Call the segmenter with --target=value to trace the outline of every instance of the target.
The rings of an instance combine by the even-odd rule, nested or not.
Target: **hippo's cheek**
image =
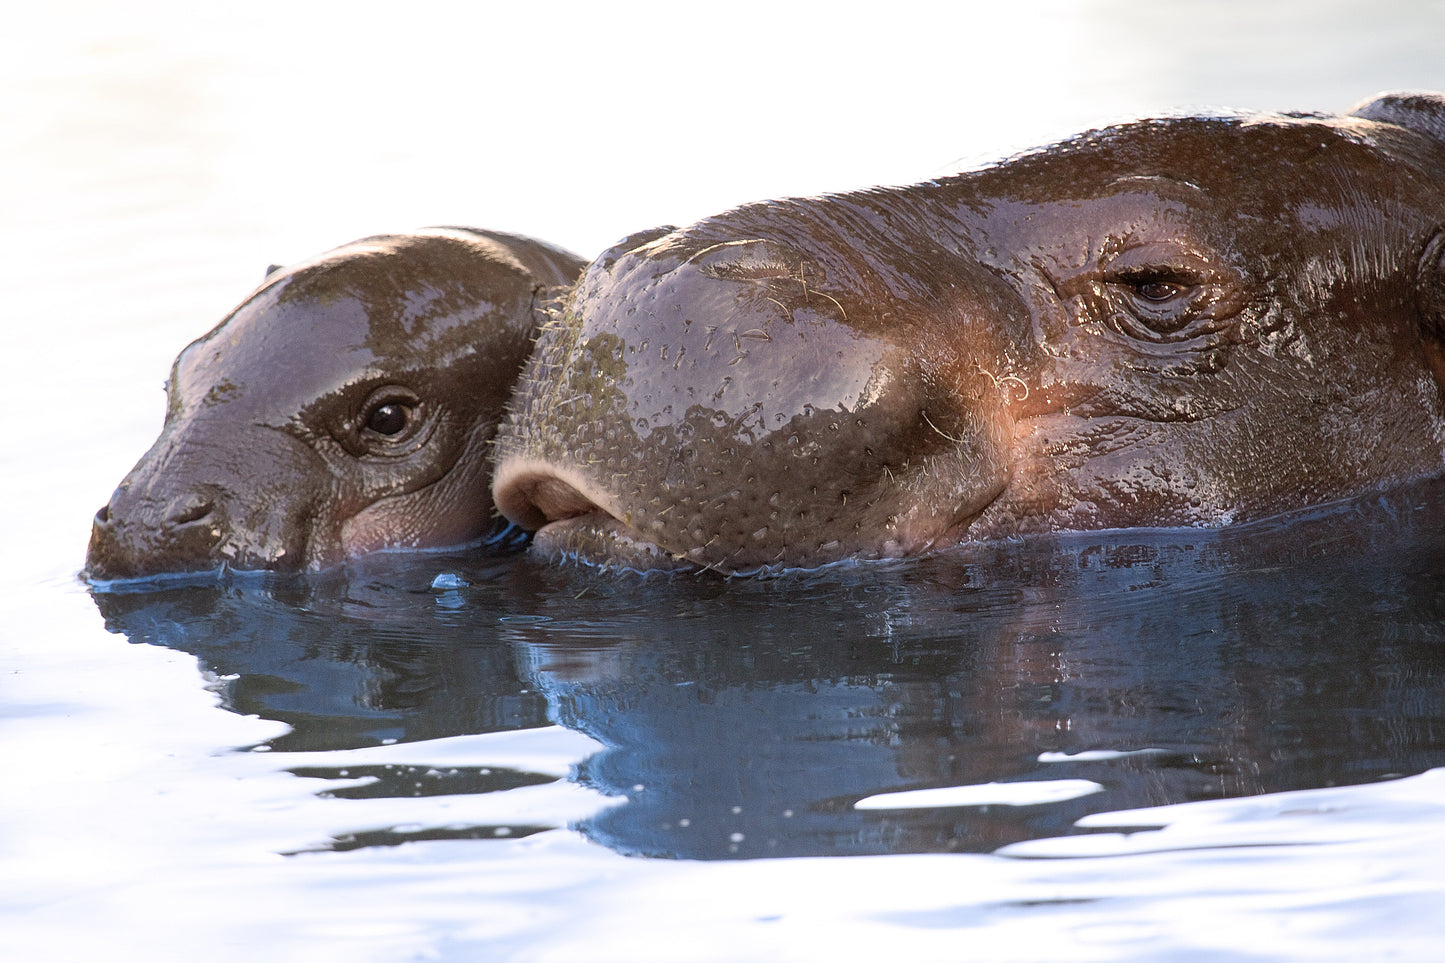
[[[375,551],[441,548],[463,545],[485,537],[497,527],[488,490],[491,466],[485,455],[491,432],[479,433],[474,445],[469,445],[454,462],[417,466],[417,474],[424,484],[403,486],[396,490],[351,497],[363,506],[332,524],[337,534],[337,561],[356,558]],[[430,452],[422,452],[417,460],[429,461]],[[349,499],[337,498],[332,501],[343,504]]]

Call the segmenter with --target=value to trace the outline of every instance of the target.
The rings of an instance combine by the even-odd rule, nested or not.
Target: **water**
[[[643,579],[537,566],[517,555],[384,557],[317,579],[238,577],[91,595],[76,579],[91,514],[156,432],[169,359],[247,292],[265,268],[369,233],[447,222],[525,231],[591,254],[628,230],[697,217],[754,197],[909,181],[1114,118],[1200,105],[1338,110],[1382,87],[1445,87],[1445,7],[1438,3],[1222,5],[1045,4],[1044,15],[902,5],[884,23],[743,4],[691,21],[671,7],[428,7],[406,12],[259,3],[244,10],[67,2],[44,9],[0,41],[4,324],[12,390],[0,467],[6,548],[0,563],[0,953],[24,961],[126,955],[157,959],[771,960],[833,958],[1064,960],[1438,958],[1445,847],[1445,633],[1436,487],[1227,534],[1142,532],[1001,546],[987,552],[765,580]]]

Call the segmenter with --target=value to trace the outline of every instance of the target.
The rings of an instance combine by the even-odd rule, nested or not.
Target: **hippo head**
[[[509,393],[530,349],[538,298],[544,286],[571,283],[583,266],[573,255],[529,239],[457,229],[432,229],[415,234],[366,238],[285,270],[277,270],[222,323],[181,352],[170,374],[166,418],[160,436],[95,517],[85,573],[93,581],[216,569],[317,570],[374,550],[455,545],[479,538],[495,525],[489,489],[489,445]]]
[[[992,167],[915,186],[750,205],[680,230],[666,228],[626,239],[595,261],[540,337],[498,437],[494,500],[507,518],[536,531],[537,550],[625,568],[709,567],[730,572],[912,554],[935,547],[1040,532],[1139,526],[1217,526],[1347,497],[1441,471],[1445,434],[1441,337],[1445,313],[1445,101],[1432,95],[1381,97],[1346,117],[1242,116],[1144,121],[1096,132]]]

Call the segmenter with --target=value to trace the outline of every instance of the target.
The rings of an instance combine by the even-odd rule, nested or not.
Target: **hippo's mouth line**
[[[645,574],[668,571],[695,571],[698,567],[639,535],[619,520],[604,512],[598,511],[549,522],[534,533],[531,550],[544,557],[556,560],[569,560],[613,571],[632,571]]]
[[[708,557],[704,546],[683,553],[652,540],[631,523],[631,514],[579,472],[544,459],[514,458],[501,460],[494,476],[493,497],[496,507],[511,523],[532,532],[531,553],[543,559],[572,562],[612,571],[633,571],[642,573],[715,571],[729,575],[772,574],[820,569],[844,561],[890,561],[977,540],[975,526],[984,521],[1006,486],[1001,483],[942,531],[935,526],[903,523],[884,544],[870,551],[832,541],[805,558]]]

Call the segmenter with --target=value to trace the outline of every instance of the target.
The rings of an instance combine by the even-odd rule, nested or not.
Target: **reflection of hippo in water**
[[[411,235],[367,238],[285,270],[277,271],[220,325],[181,353],[170,376],[167,418],[160,437],[96,516],[86,574],[102,579],[223,567],[247,569],[318,569],[375,549],[455,545],[484,536],[495,525],[489,490],[488,445],[534,336],[536,305],[544,287],[571,283],[584,265],[575,255],[527,238],[459,229],[435,229]]]
[[[311,578],[262,577],[92,592],[109,630],[192,654],[231,711],[289,724],[267,757],[275,767],[322,779],[327,796],[408,797],[446,793],[444,808],[404,810],[331,805],[324,819],[337,848],[412,840],[511,837],[548,825],[557,811],[512,788],[556,779],[530,768],[528,753],[492,760],[426,744],[429,739],[560,723],[587,733],[607,747],[580,764],[573,781],[617,799],[578,827],[619,852],[702,858],[993,849],[1011,841],[1065,833],[1085,813],[1373,780],[1445,765],[1445,594],[1441,592],[1442,551],[1430,539],[1445,506],[1445,485],[1417,485],[1349,512],[1313,512],[1289,525],[1256,524],[1219,531],[1131,531],[995,545],[966,556],[939,553],[900,573],[848,568],[782,580],[668,579],[647,587],[646,597],[601,575],[472,554],[376,555]],[[1028,786],[1085,779],[1103,791],[1038,804],[861,810],[853,802],[880,793],[945,786]],[[412,744],[413,765],[358,770],[355,759],[291,755],[396,741]],[[426,591],[440,566],[471,585]]]
[[[1343,117],[1272,116],[1145,121],[1102,131],[980,171],[908,187],[750,205],[680,230],[662,229],[625,239],[592,264],[533,354],[498,437],[495,502],[510,519],[536,530],[540,550],[635,567],[699,565],[737,572],[774,564],[813,565],[853,555],[888,556],[1030,532],[1140,526],[1215,526],[1351,496],[1441,471],[1445,426],[1440,380],[1445,374],[1445,100],[1435,94],[1384,96]]]

